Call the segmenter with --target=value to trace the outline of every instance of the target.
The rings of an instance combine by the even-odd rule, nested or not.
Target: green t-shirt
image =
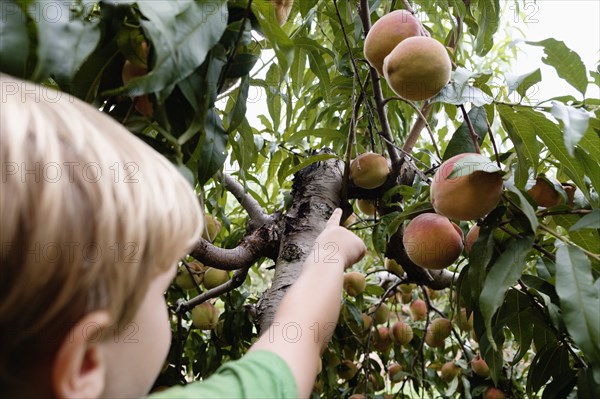
[[[191,383],[185,386],[178,386],[150,395],[149,399],[173,398],[182,399],[189,398],[224,399],[228,398],[235,399],[270,399],[298,398],[298,392],[295,380],[287,363],[277,355],[269,351],[258,350],[249,353],[239,360],[227,362],[218,369],[214,374],[204,381]]]

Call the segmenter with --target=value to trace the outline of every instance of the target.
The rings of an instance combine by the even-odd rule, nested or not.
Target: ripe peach
[[[377,208],[375,202],[371,200],[363,199],[358,199],[356,202],[357,208],[364,214],[368,216],[374,216],[376,212]]]
[[[356,223],[357,219],[355,214],[353,213],[345,219],[342,224],[343,226],[348,228],[349,227],[355,223]]]
[[[440,372],[440,376],[443,381],[448,382],[452,381],[452,380],[460,375],[461,370],[460,366],[456,365],[453,361],[449,361],[442,365]]]
[[[373,189],[382,185],[386,180],[390,172],[390,169],[386,158],[378,154],[371,152],[360,154],[360,155],[353,160],[350,165],[350,178],[354,184],[358,187],[366,189]]]
[[[488,389],[484,392],[483,399],[504,399],[507,397],[506,396],[502,391],[497,388],[493,387],[488,387]]]
[[[370,312],[368,313],[372,314],[375,310],[374,319],[375,323],[377,324],[381,324],[386,323],[389,317],[389,307],[384,303],[382,303],[380,307],[374,306],[372,307]],[[378,309],[375,311],[376,307]]]
[[[214,268],[208,268],[204,274],[204,279],[203,283],[204,287],[208,290],[216,287],[223,284],[229,280],[229,275],[227,271]]]
[[[471,249],[473,245],[477,240],[479,236],[480,231],[480,227],[478,224],[474,224],[468,232],[465,238],[464,248],[466,254],[470,254]]]
[[[401,374],[402,370],[402,366],[397,363],[392,363],[392,364],[388,366],[388,375],[392,383],[399,382],[402,378]]]
[[[565,199],[556,188],[561,187],[560,183],[552,180],[546,177],[536,177],[536,182],[527,192],[535,202],[539,206],[546,208],[559,205],[565,202]]]
[[[204,215],[205,221],[205,227],[202,233],[202,238],[208,241],[213,242],[216,237],[219,233],[221,229],[221,224],[218,219],[213,216],[209,214]]]
[[[204,330],[211,330],[217,327],[219,316],[219,312],[217,308],[212,304],[208,302],[203,302],[192,309],[191,313],[192,323],[195,327]]]
[[[399,276],[403,276],[404,272],[403,268],[393,259],[389,258],[385,258],[384,263],[384,267],[390,272],[395,274]]]
[[[365,313],[362,313],[361,316],[363,325],[363,329],[365,329],[365,330],[370,328],[373,322],[373,318]]]
[[[416,265],[426,268],[437,270],[450,266],[461,254],[463,247],[463,234],[459,227],[453,223],[446,217],[431,213],[426,213],[415,217],[407,226],[404,232],[403,241],[407,255]]]
[[[485,360],[479,356],[478,356],[471,361],[471,365],[473,372],[477,375],[481,377],[486,378],[490,375],[490,371],[488,366]]]
[[[440,347],[444,346],[444,342],[446,338],[450,335],[451,330],[451,326],[450,321],[444,318],[439,318],[432,321],[428,327],[424,339],[428,346],[433,347]]]
[[[436,212],[449,218],[461,220],[472,220],[484,217],[488,213],[496,207],[503,190],[503,180],[495,164],[485,156],[474,153],[463,153],[450,158],[440,165],[433,179],[430,189],[431,202]],[[481,165],[489,165],[489,172],[478,170],[474,171],[474,164]],[[450,176],[453,172],[455,175]]]
[[[394,48],[402,41],[408,37],[419,36],[421,27],[419,21],[409,12],[405,10],[396,10],[385,15],[372,25],[365,39],[364,46],[364,51],[365,57],[373,68],[377,70],[382,77],[383,75],[383,68],[384,58],[391,53]]]
[[[291,11],[294,1],[295,0],[270,0],[274,8],[277,21],[280,26],[284,25],[287,21]]]
[[[414,36],[405,39],[395,47],[391,53],[384,60],[383,69],[385,78],[394,92],[406,100],[418,101],[427,99],[436,95],[449,81],[452,67],[450,59],[444,46],[436,40],[426,36]]]
[[[372,340],[373,346],[377,351],[383,352],[387,350],[391,346],[392,342],[391,336],[390,332],[388,328],[384,326],[379,326],[374,332],[372,336]]]
[[[409,306],[411,314],[411,318],[415,321],[423,320],[426,318],[427,312],[427,307],[426,302],[420,299],[416,299]]]
[[[473,327],[473,314],[472,312],[468,318],[467,316],[467,312],[466,308],[461,308],[459,313],[454,314],[454,321],[455,323],[461,330],[466,332],[471,330]]]
[[[124,85],[127,85],[132,79],[144,76],[148,73],[147,63],[148,51],[148,47],[146,42],[143,42],[140,48],[140,52],[139,59],[134,61],[126,60],[123,66],[121,76]],[[148,117],[153,117],[153,106],[147,94],[133,98],[134,108],[141,114]]]
[[[363,293],[366,287],[366,280],[364,275],[359,272],[348,272],[350,273],[345,273],[343,283],[343,287],[347,294],[354,297],[359,295]]]
[[[358,394],[354,394],[352,395],[347,399],[366,399],[366,396],[362,394],[356,393]]]
[[[398,344],[403,345],[407,345],[413,338],[413,331],[411,326],[401,321],[397,321],[391,328],[391,335],[392,341]]]

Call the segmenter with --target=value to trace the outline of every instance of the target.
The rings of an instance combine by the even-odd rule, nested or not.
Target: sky
[[[571,49],[581,56],[587,70],[595,70],[600,57],[600,0],[538,0],[537,2],[527,1],[521,6],[524,16],[518,15],[515,11],[513,1],[507,2],[504,8],[504,18],[509,18],[514,22],[514,26],[524,30],[525,39],[529,41],[538,41],[550,38],[562,41]],[[543,53],[542,48],[521,43],[516,46],[521,50],[513,66],[513,72],[520,74],[532,71],[539,67],[542,73],[542,82],[536,95],[542,100],[557,96],[570,94],[580,99],[581,95],[573,88],[557,76],[553,68],[547,66],[541,61]],[[600,93],[598,87],[589,86],[586,96],[600,98]]]

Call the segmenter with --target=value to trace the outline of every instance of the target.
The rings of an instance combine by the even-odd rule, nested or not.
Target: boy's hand
[[[323,263],[335,263],[342,262],[346,268],[359,261],[364,255],[366,251],[366,246],[360,238],[344,227],[340,225],[342,213],[342,209],[336,208],[327,223],[325,228],[316,239],[316,244],[322,251],[324,259]]]

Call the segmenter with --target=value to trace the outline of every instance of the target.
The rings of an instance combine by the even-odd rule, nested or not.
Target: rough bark
[[[292,192],[292,205],[283,218],[282,223],[280,249],[276,264],[275,273],[271,287],[265,292],[258,305],[258,322],[261,331],[266,331],[271,324],[276,310],[287,289],[296,281],[301,272],[304,262],[310,253],[317,237],[324,228],[327,220],[335,208],[340,206],[342,179],[344,166],[341,160],[331,159],[326,161],[313,164],[296,174]]]

